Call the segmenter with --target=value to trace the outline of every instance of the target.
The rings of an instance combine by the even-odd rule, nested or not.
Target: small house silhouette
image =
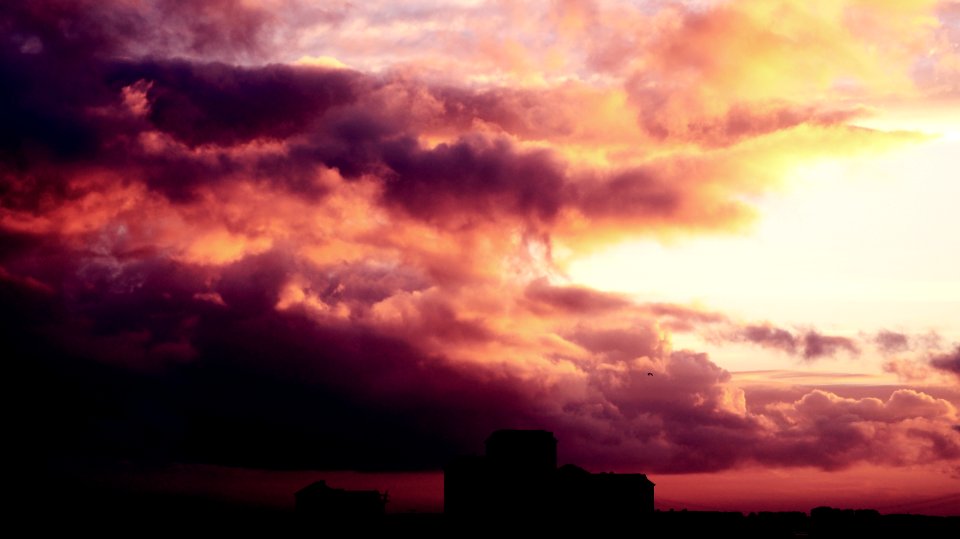
[[[374,490],[349,490],[333,488],[327,485],[326,481],[320,480],[305,487],[295,493],[295,511],[304,523],[314,522],[319,524],[332,521],[348,521],[367,522],[375,520],[383,516],[385,512],[386,495]]]
[[[592,473],[571,464],[557,468],[557,441],[552,432],[541,430],[497,430],[486,440],[486,455],[455,458],[444,470],[444,512],[454,519],[488,518],[547,517],[557,520],[603,518],[609,521],[654,512],[654,484],[643,474]]]

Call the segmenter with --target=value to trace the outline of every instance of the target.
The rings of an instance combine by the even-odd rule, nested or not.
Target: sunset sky
[[[808,509],[819,504],[960,515],[960,2],[916,0],[633,0],[329,2],[298,0],[55,0],[3,2],[0,11],[0,353],[26,392],[14,422],[35,445],[46,473],[121,488],[171,490],[281,504],[300,486],[325,474],[353,487],[394,489],[394,509],[437,510],[442,498],[439,470],[453,455],[479,452],[485,437],[496,428],[543,428],[557,434],[560,458],[594,471],[642,472],[656,482],[658,506],[740,510]]]

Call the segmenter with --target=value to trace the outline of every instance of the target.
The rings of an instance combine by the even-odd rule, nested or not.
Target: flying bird
[[[655,375],[651,372],[648,372],[647,375],[649,376],[653,376]]]

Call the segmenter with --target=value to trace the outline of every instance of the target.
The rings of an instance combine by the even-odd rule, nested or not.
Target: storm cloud
[[[280,45],[295,47],[304,24],[319,27],[335,42],[352,8],[311,10],[291,1],[286,12],[250,2],[157,2],[13,2],[0,9],[0,270],[2,354],[29,392],[17,423],[50,462],[73,458],[203,463],[271,468],[429,469],[473,448],[494,428],[548,428],[564,441],[563,457],[592,466],[665,472],[713,471],[754,463],[834,469],[863,462],[894,465],[956,460],[960,454],[955,404],[919,390],[897,388],[880,397],[847,397],[820,388],[751,409],[744,391],[707,352],[675,348],[671,333],[722,333],[726,342],[749,343],[811,361],[858,354],[862,347],[851,337],[735,320],[727,314],[685,305],[643,300],[571,284],[558,259],[625,239],[737,230],[754,217],[749,200],[777,188],[775,165],[783,160],[898,144],[916,136],[850,126],[863,109],[775,99],[774,92],[752,93],[702,54],[715,46],[735,57],[745,45],[718,29],[731,25],[774,44],[771,55],[790,56],[791,40],[766,34],[759,14],[723,7],[702,12],[673,8],[651,19],[651,42],[640,44],[618,25],[607,39],[585,37],[584,67],[616,84],[524,78],[530,62],[517,43],[513,57],[495,43],[468,43],[477,66],[489,66],[489,81],[464,78],[461,65],[439,75],[413,59],[389,69],[328,61],[274,61]],[[820,81],[844,66],[805,64],[797,77]],[[552,25],[574,37],[597,23],[585,10],[583,21]],[[745,61],[734,74],[756,81],[760,67]],[[615,51],[643,46],[635,61],[615,61]],[[957,371],[949,353],[930,362],[937,369]],[[895,350],[901,342],[889,333],[877,345]],[[410,40],[397,39],[396,55],[405,54]],[[672,80],[677,65],[691,80]]]

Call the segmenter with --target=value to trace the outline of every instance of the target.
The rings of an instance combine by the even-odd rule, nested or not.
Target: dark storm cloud
[[[141,285],[132,290],[112,288],[87,277],[66,283],[63,291],[49,291],[0,277],[0,295],[19,315],[4,320],[5,346],[10,363],[27,372],[33,399],[44,404],[27,412],[35,424],[44,425],[44,451],[99,458],[168,459],[260,467],[409,468],[436,466],[452,454],[469,448],[495,427],[523,422],[529,406],[516,387],[482,380],[451,367],[445,358],[425,355],[407,342],[349,325],[320,326],[303,311],[280,312],[274,309],[278,287],[285,275],[283,258],[272,254],[241,261],[229,268],[213,291],[221,295],[226,306],[195,299],[196,290],[204,288],[202,277],[182,266],[149,259],[122,270],[136,275]]]
[[[0,10],[0,24],[4,29],[4,38],[0,43],[0,77],[5,81],[0,96],[0,115],[4,120],[0,139],[3,149],[19,154],[41,152],[44,159],[85,156],[102,142],[101,124],[110,121],[95,109],[109,104],[117,97],[104,86],[105,69],[114,58],[157,54],[164,50],[164,44],[182,46],[184,50],[196,52],[254,50],[259,47],[260,35],[271,18],[268,13],[245,2],[229,0],[202,3],[167,1],[136,3],[105,1],[65,1],[7,2]],[[216,110],[218,104],[231,104],[229,73],[222,72],[221,93],[227,99],[201,103]],[[260,85],[263,98],[288,98]],[[186,122],[191,121],[189,106],[179,106]],[[273,106],[291,105],[291,100],[277,99]],[[244,108],[258,110],[255,103],[243,101]],[[163,106],[177,99],[173,96],[166,96]],[[169,111],[169,107],[161,106],[158,116]],[[200,95],[210,95],[201,86]],[[189,101],[175,105],[191,105]],[[169,34],[176,27],[176,36]]]
[[[217,63],[132,59],[126,54],[133,40],[150,41],[156,28],[165,28],[164,17],[189,17],[199,33],[191,46],[233,48],[240,41],[250,41],[258,17],[240,2],[219,2],[219,6],[164,2],[134,6],[77,2],[7,3],[0,11],[0,20],[10,33],[0,43],[0,78],[7,82],[0,89],[0,184],[6,206],[31,207],[40,197],[69,197],[64,178],[82,165],[109,166],[131,175],[143,175],[151,186],[179,200],[190,196],[194,187],[241,171],[270,177],[281,183],[302,182],[304,165],[289,167],[268,156],[261,161],[243,160],[225,150],[216,155],[198,156],[184,150],[145,151],[140,136],[155,129],[190,147],[205,144],[232,145],[256,139],[281,139],[302,131],[331,106],[354,100],[352,86],[361,77],[351,72],[277,66],[246,68]],[[145,93],[145,119],[131,117],[124,102],[131,88]],[[219,8],[231,4],[228,16]]]
[[[778,349],[791,354],[795,352],[797,347],[797,339],[792,333],[783,329],[764,325],[762,326],[748,326],[742,329],[742,338],[747,341],[762,346]]]
[[[213,144],[226,146],[244,143],[257,138],[283,139],[303,131],[333,106],[348,104],[356,99],[357,87],[363,78],[355,72],[275,65],[256,68],[245,68],[221,64],[199,64],[183,62],[141,62],[116,65],[111,72],[111,82],[122,87],[144,80],[148,85],[146,95],[149,105],[149,120],[158,129],[191,146]]]
[[[904,351],[909,349],[910,345],[908,336],[904,334],[887,330],[882,330],[874,336],[874,343],[878,349],[885,353],[895,353]]]
[[[722,223],[743,215],[736,201],[704,200],[705,163],[669,164],[600,172],[573,171],[554,150],[522,148],[502,133],[539,135],[523,125],[541,125],[550,108],[539,103],[535,117],[529,117],[533,102],[562,103],[564,94],[499,91],[475,91],[427,85],[387,75],[373,77],[352,71],[273,65],[245,67],[221,63],[136,56],[130,43],[137,36],[164,41],[151,27],[167,28],[166,17],[188,18],[196,24],[171,25],[198,37],[185,40],[196,50],[253,46],[270,16],[241,3],[228,10],[194,7],[175,13],[166,2],[140,13],[130,6],[114,11],[83,4],[56,3],[56,9],[8,8],[3,17],[19,38],[5,40],[0,61],[4,80],[17,81],[4,89],[0,148],[8,157],[1,187],[11,194],[8,204],[29,207],[42,197],[66,198],[64,179],[73,170],[58,165],[110,167],[126,177],[139,179],[174,201],[190,200],[205,186],[236,177],[250,178],[315,197],[326,193],[313,179],[318,167],[332,168],[351,181],[367,175],[382,184],[383,204],[437,225],[458,214],[485,221],[518,220],[530,226],[553,225],[564,210],[572,210],[593,221],[638,223],[669,221],[691,226]],[[38,36],[42,48],[27,47],[23,36]],[[276,147],[255,149],[244,144],[276,142]],[[475,121],[502,131],[476,131]],[[424,140],[439,135],[444,141],[430,146]],[[220,27],[219,32],[204,33],[206,27]],[[549,128],[552,133],[565,131],[560,125]]]
[[[452,454],[472,450],[489,431],[507,426],[551,428],[566,442],[565,457],[594,467],[641,466],[656,472],[712,471],[752,461],[781,465],[815,464],[830,470],[861,461],[892,462],[904,458],[893,441],[909,426],[928,459],[946,459],[957,453],[957,440],[929,425],[953,413],[950,403],[913,391],[896,391],[886,402],[871,398],[843,398],[819,390],[791,401],[776,399],[751,413],[745,413],[743,397],[727,385],[731,376],[702,353],[667,351],[655,326],[638,321],[628,328],[579,326],[566,337],[591,353],[577,364],[579,374],[553,385],[453,362],[421,348],[422,334],[389,335],[369,324],[319,320],[305,308],[276,309],[276,301],[295,263],[281,252],[269,252],[227,265],[214,280],[193,266],[147,257],[116,268],[77,270],[90,262],[75,256],[60,286],[48,287],[7,274],[0,276],[0,294],[18,315],[4,318],[4,343],[11,362],[32,390],[28,413],[37,444],[54,456],[212,463],[273,468],[413,469],[438,467]],[[424,329],[447,341],[461,338],[453,311],[431,316],[431,307],[423,307]],[[483,342],[497,340],[497,334],[478,333],[469,338]],[[370,283],[383,282],[383,275],[368,270]],[[387,287],[404,289],[412,283],[402,280]],[[865,423],[880,434],[865,437]],[[378,301],[363,293],[352,301]],[[350,275],[362,282],[362,271]]]
[[[188,200],[198,187],[241,173],[306,192],[318,190],[306,179],[318,164],[337,169],[346,179],[372,173],[384,184],[384,202],[424,219],[465,210],[479,215],[504,213],[531,220],[551,221],[563,206],[581,207],[591,215],[656,207],[680,193],[650,194],[646,186],[627,198],[621,211],[602,201],[615,189],[643,183],[621,176],[592,194],[570,189],[571,177],[548,150],[520,150],[504,139],[467,135],[428,149],[417,140],[416,132],[439,121],[437,117],[420,117],[404,109],[386,110],[380,102],[403,90],[351,71],[282,66],[242,67],[223,64],[160,60],[114,60],[109,54],[122,47],[110,28],[85,19],[93,15],[83,10],[46,15],[28,10],[7,13],[8,24],[21,28],[23,35],[43,30],[44,49],[33,54],[13,40],[5,41],[0,66],[6,79],[16,83],[4,87],[0,148],[8,156],[3,188],[12,194],[7,203],[28,206],[43,196],[65,197],[62,177],[70,171],[51,163],[108,165],[144,178],[148,185],[176,200]],[[256,140],[284,140],[296,137],[289,146],[264,155],[248,156],[232,147]],[[186,147],[168,146],[159,152],[144,148],[142,136],[156,129]],[[124,108],[131,91],[142,92],[144,119],[133,118]],[[57,16],[84,30],[68,37],[55,33]],[[211,145],[202,155],[189,149]]]
[[[439,209],[449,212],[461,208],[460,203],[467,200],[477,213],[490,213],[502,208],[517,214],[545,220],[553,219],[561,204],[559,195],[564,183],[563,173],[553,162],[548,152],[516,152],[506,141],[460,140],[453,144],[441,144],[434,149],[422,151],[412,140],[399,140],[384,149],[384,162],[392,172],[387,181],[387,199],[402,205],[414,214],[428,214]]]
[[[960,376],[960,345],[958,345],[950,352],[936,355],[930,359],[930,365],[940,370]]]
[[[68,36],[56,26],[57,17],[27,3],[14,3],[0,9],[0,25],[5,28],[4,38],[0,40],[0,78],[4,83],[0,88],[0,153],[4,166],[22,170],[40,161],[62,162],[87,155],[96,148],[101,138],[99,122],[88,113],[88,108],[107,104],[110,95],[102,93],[96,79],[98,61],[91,57],[104,43],[98,34],[90,35],[81,24]],[[76,18],[81,15],[68,9]],[[27,43],[37,43],[33,48]]]
[[[923,458],[954,454],[940,424],[956,416],[947,402],[914,393],[878,402],[814,393],[749,413],[729,374],[700,352],[671,350],[663,329],[684,331],[731,323],[724,315],[671,304],[636,304],[619,295],[541,281],[519,284],[500,275],[529,237],[549,238],[565,225],[593,232],[597,223],[624,229],[722,227],[738,217],[739,187],[722,187],[708,160],[664,158],[641,166],[630,160],[601,169],[573,164],[549,136],[578,143],[605,135],[601,121],[587,136],[577,131],[583,113],[563,91],[458,89],[420,83],[396,74],[222,62],[253,58],[268,44],[276,16],[246,2],[65,2],[4,3],[0,16],[0,288],[2,353],[28,394],[17,412],[29,442],[54,459],[158,460],[268,467],[437,468],[453,453],[472,450],[495,427],[550,427],[572,447],[571,459],[600,466],[644,466],[653,471],[710,471],[752,462],[835,467],[870,459],[895,464],[912,458],[878,446],[918,428],[917,439],[938,448]],[[852,340],[837,336],[751,325],[730,338],[814,358],[857,350]],[[802,114],[775,112],[770,116],[741,112],[691,139],[727,142],[799,123]],[[862,422],[884,424],[888,435],[872,443]],[[337,12],[312,14],[335,23]],[[837,419],[833,425],[817,421],[817,414]]]
[[[194,438],[184,444],[204,462],[222,462],[224,458],[236,459],[236,464],[284,467],[390,468],[433,467],[498,425],[522,419],[527,405],[517,391],[501,384],[491,385],[449,367],[443,358],[427,357],[405,342],[352,327],[318,327],[312,320],[297,313],[283,314],[266,313],[260,317],[224,324],[204,325],[198,338],[199,351],[206,359],[200,368],[204,389],[189,416]],[[206,394],[206,385],[216,388],[212,394]]]
[[[762,347],[775,349],[793,355],[799,355],[804,359],[810,361],[826,357],[831,357],[842,351],[852,355],[859,355],[860,349],[855,339],[846,337],[822,334],[814,329],[796,333],[767,324],[760,325],[747,325],[733,330],[730,339],[734,341],[748,342]]]
[[[817,359],[823,357],[834,356],[837,352],[844,351],[854,355],[859,354],[859,348],[853,340],[847,337],[824,335],[812,330],[803,335],[803,358],[810,360]]]

